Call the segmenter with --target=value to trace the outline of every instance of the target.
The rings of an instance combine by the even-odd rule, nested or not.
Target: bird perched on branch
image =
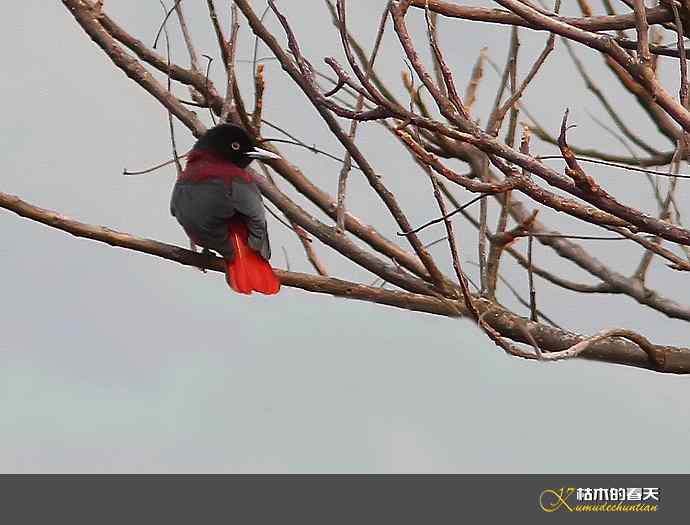
[[[226,279],[230,287],[240,293],[249,294],[253,291],[270,295],[278,292],[280,284],[268,261],[271,254],[263,200],[252,174],[246,169],[253,159],[278,159],[277,155],[256,147],[253,140],[244,129],[236,125],[224,123],[209,130],[199,139],[188,156],[186,167],[179,176],[172,193],[170,210],[189,237],[191,243],[202,247],[207,255],[212,250],[220,254],[226,261]]]

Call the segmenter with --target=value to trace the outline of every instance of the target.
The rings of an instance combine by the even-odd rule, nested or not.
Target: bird
[[[268,160],[281,158],[274,153],[257,147],[254,141],[244,128],[230,123],[221,123],[206,131],[197,141],[187,157],[185,168],[178,176],[173,189],[170,202],[170,211],[189,237],[191,246],[196,252],[196,245],[203,248],[203,254],[211,256],[214,251],[224,257],[226,268],[226,280],[229,286],[238,293],[250,294],[254,291],[268,295],[277,294],[280,288],[280,282],[269,263],[271,252],[263,201],[254,174],[246,169],[254,159]]]

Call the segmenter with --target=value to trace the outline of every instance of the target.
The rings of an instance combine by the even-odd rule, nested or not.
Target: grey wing
[[[263,200],[257,185],[253,182],[249,183],[241,180],[237,180],[232,182],[231,193],[232,205],[236,211],[244,216],[249,232],[248,244],[252,249],[260,254],[264,259],[269,260],[271,255],[270,244],[268,234]]]
[[[228,220],[236,214],[227,189],[221,180],[202,183],[176,183],[171,200],[171,212],[182,226],[190,238],[203,247],[216,251],[228,260],[234,260],[234,251],[228,237]]]

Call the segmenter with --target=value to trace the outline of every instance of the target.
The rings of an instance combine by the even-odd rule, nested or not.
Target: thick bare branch
[[[428,0],[428,5],[431,10],[444,16],[474,21],[487,22],[508,25],[515,25],[539,30],[542,26],[509,11],[479,7],[469,6],[442,0]],[[597,16],[579,18],[561,17],[552,17],[558,21],[588,31],[602,31],[635,28],[636,22],[634,14],[623,14],[625,15]],[[654,24],[668,22],[673,20],[672,14],[662,7],[647,9],[647,23]],[[427,0],[412,0],[411,5],[420,8],[426,8]]]
[[[187,266],[200,267],[219,272],[224,271],[224,261],[219,258],[210,258],[179,247],[80,222],[51,211],[34,206],[12,195],[0,193],[0,206],[21,216],[80,237],[170,260]],[[433,297],[366,286],[329,277],[317,276],[276,270],[283,285],[309,291],[373,302],[406,309],[453,317],[468,315],[463,304]],[[586,349],[577,352],[576,356],[597,360],[653,369],[661,372],[685,374],[690,372],[690,349],[646,344],[646,350],[654,355],[654,360],[650,360],[647,353],[636,344],[611,339],[610,334],[595,341],[588,341]],[[543,351],[556,352],[571,349],[575,345],[588,340],[588,338],[545,325],[529,322],[484,299],[476,298],[475,303],[480,314],[489,325],[504,337],[508,337],[520,342],[529,342],[523,330],[527,329]],[[636,333],[615,334],[640,342],[647,341]]]

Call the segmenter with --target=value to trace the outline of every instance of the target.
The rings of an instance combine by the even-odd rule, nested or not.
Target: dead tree
[[[170,61],[170,46],[163,55],[139,40],[107,15],[103,0],[61,0],[75,20],[109,60],[168,110],[171,125],[175,118],[197,137],[206,130],[206,110],[214,121],[227,120],[244,125],[265,147],[279,154],[275,140],[263,140],[262,113],[265,82],[263,65],[254,63],[255,85],[253,108],[236,83],[236,53],[238,29],[244,23],[270,52],[346,151],[332,188],[320,188],[285,156],[261,166],[263,174],[255,173],[265,198],[283,213],[285,222],[300,239],[315,274],[277,271],[283,285],[438,315],[470,318],[503,351],[522,358],[549,361],[578,357],[672,373],[690,373],[690,349],[652,343],[632,328],[611,328],[592,335],[578,334],[556,325],[537,307],[536,278],[581,295],[619,294],[672,319],[690,322],[690,307],[650,289],[646,277],[652,261],[661,261],[666,272],[690,271],[690,230],[683,226],[676,192],[684,177],[678,166],[688,159],[689,110],[684,29],[690,26],[690,1],[665,0],[648,9],[642,0],[624,0],[621,14],[606,0],[601,1],[606,14],[595,13],[588,0],[577,0],[582,17],[560,17],[560,0],[551,9],[530,0],[495,0],[491,8],[467,7],[453,0],[399,0],[386,3],[373,50],[368,54],[349,32],[346,1],[327,2],[348,63],[327,57],[318,68],[301,53],[299,39],[275,1],[269,0],[266,13],[257,13],[247,0],[229,1],[231,25],[226,30],[220,20],[228,17],[207,0],[209,30],[216,35],[225,70],[225,86],[215,86],[202,66],[179,1],[168,7],[158,36],[167,41],[167,24],[179,23],[190,59],[188,68]],[[585,85],[604,107],[617,137],[632,153],[625,157],[606,150],[570,146],[567,109],[558,133],[551,134],[528,113],[521,98],[549,59],[556,44],[566,46]],[[491,111],[483,126],[473,107],[488,59],[483,52],[461,90],[438,38],[437,17],[511,27],[511,46]],[[409,176],[409,183],[431,185],[437,218],[422,225],[413,225],[398,200],[357,145],[357,129],[360,122],[376,122],[415,160],[419,172]],[[192,266],[222,271],[223,263],[181,248],[73,220],[0,192],[0,206],[65,232]],[[632,94],[660,135],[670,143],[667,151],[656,150],[625,124],[616,105],[588,73],[576,52],[583,46],[599,54],[612,78]],[[399,228],[398,238],[388,238],[348,210],[348,178],[363,176]],[[629,204],[629,195],[613,195],[587,171],[594,162],[650,179],[656,209],[653,213]],[[411,68],[402,75],[410,97],[399,101],[376,71],[376,56],[384,31],[393,31]],[[583,238],[629,243],[639,248],[640,260],[634,275],[625,275],[580,243]],[[508,256],[523,267],[529,295],[521,299],[527,315],[501,305],[497,291],[512,285],[501,278],[500,265]],[[357,283],[328,275],[316,252],[332,249],[377,277],[377,283]],[[532,256],[535,242],[592,275],[593,283],[575,282],[544,267]],[[524,78],[518,78],[519,32],[540,31],[546,44]],[[445,274],[419,233],[432,224],[443,224],[453,273]],[[600,232],[587,236],[568,235],[540,220],[539,210],[553,209]],[[675,63],[681,90],[675,95],[658,80],[657,67],[661,59]],[[467,246],[453,231],[457,215],[478,229],[477,246]],[[531,137],[558,147],[561,168],[532,152]],[[412,12],[425,18],[428,33],[423,43],[409,35],[406,21]],[[468,252],[479,255],[479,284],[470,283],[464,265]],[[264,14],[276,18],[283,31],[268,31]],[[295,191],[291,197],[273,182],[279,176]],[[432,63],[426,64],[420,57],[421,45],[430,48]],[[319,219],[306,211],[305,202],[323,212]],[[467,171],[455,171],[450,160],[466,163]],[[489,200],[494,204],[496,219],[489,218]],[[174,163],[180,164],[172,132]],[[180,88],[187,88],[189,96],[179,96]]]

